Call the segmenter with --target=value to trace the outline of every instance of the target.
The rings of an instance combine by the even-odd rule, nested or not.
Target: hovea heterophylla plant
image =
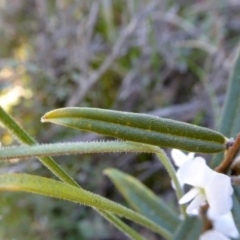
[[[221,123],[218,131],[176,121],[156,117],[151,115],[92,108],[65,108],[52,110],[42,117],[42,122],[49,122],[81,130],[93,132],[121,139],[116,141],[77,143],[71,143],[39,144],[23,129],[0,107],[0,122],[25,146],[4,148],[0,149],[0,160],[8,160],[14,158],[24,159],[35,156],[63,182],[25,174],[4,174],[0,176],[0,189],[10,191],[19,191],[30,192],[63,199],[91,206],[128,236],[132,239],[145,239],[117,217],[124,217],[144,226],[161,235],[166,239],[205,239],[209,236],[220,236],[233,237],[238,235],[222,232],[214,225],[223,215],[228,214],[232,211],[237,230],[240,231],[239,211],[240,205],[239,187],[234,186],[234,195],[231,183],[231,165],[239,149],[240,143],[240,136],[236,137],[240,129],[240,110],[239,105],[240,79],[239,75],[240,63],[240,58],[238,53],[230,79]],[[109,169],[104,172],[112,181],[130,205],[132,209],[124,207],[100,196],[89,192],[81,188],[50,156],[69,154],[79,154],[101,152],[118,152],[146,152],[155,153],[163,163],[172,179],[179,203],[180,212],[176,212],[150,190],[137,180],[115,169]],[[183,150],[191,152],[212,154],[217,153],[224,153],[225,156],[214,156],[211,162],[212,169],[206,166],[206,162],[197,156],[187,160],[179,168],[177,176],[169,159],[161,148],[165,147]],[[186,196],[182,187],[182,181],[195,187]],[[196,168],[203,169],[190,176],[185,177],[188,173],[186,169],[196,170]],[[192,200],[188,208],[180,204]],[[217,187],[217,197],[214,192],[213,188]],[[212,227],[207,226],[208,222],[212,222]],[[229,140],[233,135],[237,140]],[[238,183],[237,176],[234,176],[235,182]],[[222,187],[224,191],[218,191]]]

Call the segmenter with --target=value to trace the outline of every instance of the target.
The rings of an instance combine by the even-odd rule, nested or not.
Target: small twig
[[[217,47],[216,47],[208,42],[203,40],[185,40],[177,43],[176,44],[177,47],[194,48],[196,48],[206,52],[207,53],[212,56],[212,55],[216,54],[218,50]]]
[[[115,59],[119,56],[123,46],[127,38],[135,31],[137,26],[141,23],[141,20],[153,10],[154,10],[156,6],[156,2],[154,0],[154,3],[152,3],[147,7],[145,9],[142,13],[133,18],[131,21],[123,31],[121,35],[119,37],[112,49],[112,51],[105,60],[99,68],[99,69],[92,73],[88,79],[85,80],[86,84],[81,84],[79,81],[79,85],[74,93],[67,103],[66,106],[73,106],[83,99],[88,92],[88,91],[99,79],[106,70],[111,66]]]
[[[207,213],[207,212],[209,208],[209,206],[207,202],[205,205],[201,206],[200,211],[201,216],[204,224],[203,227],[203,232],[204,232],[213,228],[213,226],[212,221],[208,218]]]
[[[82,42],[81,52],[79,52],[78,56],[80,64],[80,69],[83,75],[79,81],[80,86],[83,80],[83,77],[87,78],[88,77],[89,67],[89,61],[91,52],[90,51],[90,44],[89,44],[93,35],[93,33],[97,20],[99,8],[99,2],[93,2],[90,8],[89,14],[84,28],[82,25],[79,25],[78,32],[78,36],[79,42]],[[82,31],[85,32],[85,37],[82,37]]]
[[[240,186],[240,180],[239,175],[237,176],[231,176],[232,185],[239,186]]]
[[[227,153],[224,159],[221,164],[214,169],[217,172],[222,173],[226,173],[234,158],[238,152],[240,147],[240,132],[237,137],[232,146],[227,149]]]

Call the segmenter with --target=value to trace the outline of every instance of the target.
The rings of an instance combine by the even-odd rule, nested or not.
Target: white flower
[[[221,233],[217,231],[213,230],[209,230],[205,232],[200,236],[199,240],[230,240],[230,239]]]
[[[209,209],[208,212],[208,218],[212,221],[213,225],[213,229],[217,231],[222,233],[227,236],[235,239],[239,239],[239,233],[235,225],[232,214],[233,213],[229,212],[228,213],[221,216],[216,217],[211,213],[211,209]]]
[[[235,225],[232,215],[232,213],[230,212],[224,215],[216,217],[214,216],[212,216],[211,209],[209,209],[208,212],[208,216],[210,220],[212,220],[213,225],[213,229],[205,232],[200,236],[199,240],[216,240],[214,239],[221,240],[230,240],[230,238],[239,239],[239,233]]]
[[[178,167],[180,167],[186,162],[190,160],[193,160],[194,158],[195,153],[190,153],[186,155],[186,154],[181,151],[177,149],[173,149],[171,152],[171,155],[175,165]],[[176,175],[179,181],[180,186],[183,187],[184,183],[185,182],[182,182],[179,175],[179,171],[176,171]],[[172,182],[172,186],[175,190],[176,189],[173,180]]]
[[[213,227],[213,229],[205,232],[200,236],[199,240],[216,240],[214,239],[221,240],[230,240],[230,238],[239,239],[239,233],[235,225],[233,218],[232,213],[230,212],[224,215],[216,217],[214,216],[212,216],[211,209],[209,209],[208,212],[208,218],[212,221]]]
[[[180,179],[186,184],[194,186],[192,189],[179,200],[179,204],[183,204],[192,201],[189,205],[186,210],[189,215],[192,211],[197,209],[207,201],[211,209],[211,213],[215,216],[219,216],[227,213],[231,210],[232,206],[232,200],[231,196],[233,193],[233,189],[231,185],[231,180],[228,176],[216,172],[211,169],[206,165],[206,161],[201,157],[196,157],[194,160],[185,162],[178,170]]]
[[[214,239],[223,240],[230,240],[230,238],[238,239],[239,237],[239,233],[235,225],[231,212],[229,212],[226,214],[219,216],[215,216],[213,211],[209,207],[208,213],[208,217],[212,222],[213,226],[212,230],[207,231],[201,235],[199,240],[216,240]],[[185,154],[181,151],[176,149],[171,150],[171,155],[174,162],[177,167],[180,167],[188,161],[194,161],[194,153]],[[181,171],[177,171],[177,176],[182,187],[185,183],[185,177],[183,177],[184,182],[183,180],[182,182],[180,176],[182,169]],[[196,209],[191,211],[191,215],[192,214],[198,215],[198,209]],[[211,172],[215,172],[211,170],[210,168]]]
[[[181,167],[186,161],[191,160],[194,158],[195,153],[190,153],[186,155],[187,154],[185,154],[181,151],[177,149],[172,149],[171,154],[172,158],[174,162],[177,167]]]

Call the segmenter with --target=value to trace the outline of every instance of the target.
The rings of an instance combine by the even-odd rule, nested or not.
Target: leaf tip
[[[47,120],[46,115],[45,115],[41,117],[41,122],[47,122]]]
[[[108,168],[104,170],[103,173],[105,175],[109,176],[110,175],[112,171],[117,170],[113,168]]]
[[[51,119],[50,115],[49,117],[49,112],[47,113],[46,113],[41,117],[41,121],[42,123],[49,122],[51,121],[48,119]]]

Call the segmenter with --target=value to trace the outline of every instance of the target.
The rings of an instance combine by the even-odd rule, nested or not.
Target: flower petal
[[[184,204],[190,201],[199,194],[200,189],[196,188],[192,188],[191,190],[182,197],[181,198],[179,201],[179,204]]]
[[[205,188],[206,197],[210,207],[212,215],[214,215],[218,216],[223,215],[227,213],[231,210],[233,203],[231,195],[232,195],[233,191],[233,189],[231,185],[231,181],[230,177],[226,176],[226,175],[214,172],[209,180],[209,182]]]
[[[217,216],[212,215],[211,209],[208,210],[208,215],[209,219],[211,219],[213,223],[213,228],[217,231],[222,233],[227,236],[235,239],[239,239],[239,233],[234,222],[233,217],[231,212],[229,212],[226,214],[221,216],[215,217]]]
[[[185,154],[181,151],[177,149],[173,149],[171,152],[171,155],[174,162],[177,167],[179,167],[185,163],[187,161],[191,159],[193,159],[194,153],[191,153],[187,155]]]
[[[191,152],[187,155],[187,159],[189,160],[193,160],[194,158],[195,153]]]
[[[197,210],[201,207],[200,206],[204,204],[206,200],[205,196],[201,194],[198,194],[188,206],[186,210],[186,211],[188,214],[192,214]]]
[[[197,187],[202,188],[207,185],[208,182],[211,175],[214,171],[207,166],[206,163],[205,159],[204,159],[201,157],[196,157],[194,160],[188,161],[183,164],[179,169],[179,174],[181,181],[182,181],[187,184]]]
[[[199,240],[231,240],[225,236],[221,233],[214,230],[209,230],[205,232],[200,236]]]

